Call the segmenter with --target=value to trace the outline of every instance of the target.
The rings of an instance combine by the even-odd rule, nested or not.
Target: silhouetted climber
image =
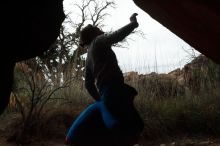
[[[130,18],[130,23],[112,33],[106,34],[96,26],[88,25],[81,31],[80,40],[80,45],[83,47],[88,49],[86,64],[85,85],[89,93],[96,101],[96,102],[88,106],[79,116],[74,122],[67,134],[66,139],[67,143],[75,144],[77,146],[125,146],[131,146],[135,144],[139,135],[142,131],[144,126],[143,122],[133,104],[133,100],[137,93],[136,89],[124,83],[124,78],[121,69],[119,68],[116,56],[112,49],[112,45],[121,41],[133,31],[139,25],[136,18],[137,14],[135,12]]]

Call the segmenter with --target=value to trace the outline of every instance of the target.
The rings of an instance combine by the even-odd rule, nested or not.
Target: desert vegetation
[[[135,101],[137,107],[145,122],[145,130],[143,134],[144,139],[157,139],[169,137],[173,137],[183,135],[195,136],[202,135],[210,135],[219,136],[220,128],[219,124],[220,120],[219,110],[220,112],[220,100],[219,102],[220,94],[220,66],[210,60],[203,55],[199,55],[181,69],[177,69],[167,74],[162,74],[152,73],[144,75],[139,75],[135,72],[127,73],[126,82],[138,88],[139,94]]]
[[[124,73],[125,82],[137,88],[139,95],[134,99],[135,105],[144,121],[145,127],[140,140],[143,144],[147,141],[170,140],[183,136],[207,136],[214,137],[220,135],[220,128],[219,124],[220,120],[220,66],[216,64],[201,54],[186,65],[181,69],[177,69],[167,74],[159,74],[154,72],[149,74],[139,74],[135,72]],[[89,96],[84,87],[84,82],[82,77],[74,76],[58,85],[55,85],[35,70],[28,68],[28,62],[18,63],[16,68],[15,85],[11,98],[10,104],[6,112],[1,117],[1,124],[5,124],[3,129],[1,129],[9,141],[13,141],[19,143],[31,143],[31,137],[35,137],[44,139],[48,137],[61,139],[64,138],[66,130],[74,120],[75,117],[89,104],[94,100]],[[7,123],[3,123],[7,118],[9,118]]]
[[[7,110],[0,117],[0,136],[5,137],[8,141],[22,145],[31,145],[35,142],[51,140],[54,141],[60,140],[62,144],[67,130],[79,113],[87,106],[94,101],[87,92],[84,86],[85,49],[79,47],[79,33],[82,27],[86,25],[88,21],[97,26],[103,27],[103,19],[107,16],[106,9],[115,7],[115,2],[100,3],[94,0],[84,0],[83,3],[78,3],[74,5],[79,11],[80,18],[79,22],[72,21],[67,15],[65,21],[60,30],[60,34],[56,42],[52,45],[50,50],[44,53],[44,55],[17,63],[14,72],[15,72],[13,90]],[[144,121],[145,127],[140,140],[140,145],[145,146],[147,142],[152,141],[166,140],[170,142],[180,137],[191,136],[199,136],[218,137],[220,133],[220,66],[215,63],[203,55],[199,55],[190,60],[191,61],[182,68],[178,68],[168,73],[161,74],[154,72],[147,74],[139,74],[136,72],[130,72],[124,73],[125,82],[133,86],[139,91],[134,101],[135,105]],[[123,43],[116,46],[123,47]]]

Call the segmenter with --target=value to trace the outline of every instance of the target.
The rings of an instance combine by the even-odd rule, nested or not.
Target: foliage
[[[79,15],[80,19],[72,20],[70,14],[66,14],[66,18],[60,29],[60,33],[58,37],[56,42],[52,45],[50,50],[46,51],[43,55],[39,57],[37,62],[42,68],[47,77],[55,81],[56,79],[58,86],[63,79],[71,78],[72,76],[80,78],[84,76],[85,59],[84,55],[87,50],[79,46],[79,39],[81,30],[86,24],[90,23],[101,28],[103,27],[103,21],[105,17],[109,15],[105,10],[114,7],[115,3],[111,1],[110,2],[106,1],[99,2],[98,0],[85,0],[74,3],[74,9],[77,13],[79,10]]]
[[[142,92],[145,91],[144,94],[140,94],[135,100],[135,104],[143,118],[145,122],[145,129],[143,135],[144,139],[156,139],[174,137],[177,135],[207,135],[205,134],[214,135],[220,135],[220,125],[219,127],[220,119],[220,88],[219,73],[220,66],[216,64],[210,60],[200,56],[185,66],[190,67],[190,84],[187,80],[185,82],[183,90],[179,90],[175,82],[170,83],[175,87],[171,89],[169,83],[164,75],[160,75],[164,77],[159,78],[161,84],[158,84],[158,80],[153,77],[145,77],[144,84],[137,86],[137,80],[133,81],[133,86],[140,87],[136,89],[138,89]],[[170,88],[171,91],[176,91],[181,93],[179,94],[170,94]],[[165,87],[164,90],[157,90],[160,86]],[[157,98],[160,97],[165,97],[162,95],[169,95],[164,98]],[[143,86],[143,89],[139,89]]]
[[[115,6],[114,2],[100,2],[96,0],[84,0],[79,3],[75,3],[75,8],[80,10],[80,20],[76,21],[71,20],[67,13],[65,21],[60,29],[60,33],[55,43],[51,45],[51,49],[47,51],[41,56],[21,62],[16,64],[15,73],[15,80],[10,104],[9,108],[16,112],[20,112],[21,116],[21,121],[15,126],[18,126],[12,136],[15,141],[22,141],[28,139],[23,136],[30,136],[37,133],[42,127],[42,122],[46,114],[54,108],[64,105],[77,105],[77,103],[82,104],[83,98],[80,100],[71,100],[73,96],[85,96],[85,90],[82,90],[83,86],[83,76],[85,64],[85,58],[81,55],[85,54],[86,50],[79,47],[79,33],[83,26],[89,21],[94,25],[102,27],[104,18],[108,15],[105,11],[109,8]],[[64,88],[67,90],[62,91]]]
[[[51,111],[61,110],[61,107],[70,112],[75,112],[80,113],[84,107],[93,101],[87,93],[84,87],[83,75],[85,63],[85,59],[83,55],[86,51],[78,46],[79,40],[79,33],[83,26],[90,22],[100,27],[103,27],[103,20],[108,15],[105,10],[115,6],[114,2],[99,3],[95,0],[83,0],[82,3],[76,3],[74,7],[80,11],[80,18],[79,22],[74,21],[67,15],[65,21],[60,30],[60,34],[56,41],[47,52],[43,55],[17,64],[15,70],[15,79],[11,101],[12,106],[8,106],[22,115],[21,121],[17,128],[22,130],[20,134],[22,140],[22,135],[31,135],[37,131],[40,133],[39,129],[46,126],[42,126],[45,116]],[[220,79],[220,67],[210,60],[197,58],[191,62],[183,69],[186,74],[184,85],[178,83],[175,78],[171,78],[167,75],[152,74],[148,76],[143,76],[127,82],[138,90],[138,95],[135,99],[135,104],[145,122],[145,129],[143,133],[144,138],[158,138],[186,133],[187,134],[220,134]],[[13,134],[19,137],[18,133]],[[189,72],[185,72],[189,69]]]
[[[72,81],[70,80],[66,80],[62,82],[63,83],[58,86],[54,86],[54,83],[46,78],[39,67],[40,66],[35,66],[35,68],[29,68],[28,64],[29,64],[33,63],[32,62],[31,58],[30,60],[23,62],[17,63],[15,71],[15,79],[14,77],[15,83],[13,89],[12,96],[15,100],[15,104],[14,105],[17,111],[20,112],[22,117],[20,123],[18,123],[19,127],[21,127],[16,129],[22,132],[19,132],[18,136],[16,130],[12,137],[16,137],[16,141],[21,141],[23,140],[23,136],[27,135],[31,135],[31,134],[36,132],[41,124],[41,122],[40,122],[43,117],[44,113],[49,111],[45,111],[45,106],[49,103],[53,101],[58,99],[58,97],[54,96],[53,95],[58,91],[69,86]]]

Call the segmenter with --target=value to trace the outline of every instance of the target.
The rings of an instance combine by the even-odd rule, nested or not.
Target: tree
[[[117,6],[113,1],[87,0],[84,0],[73,3],[74,16],[75,16],[73,21],[70,13],[66,14],[66,18],[60,29],[60,33],[58,37],[56,42],[52,45],[50,50],[46,51],[43,55],[36,58],[36,62],[41,68],[46,76],[53,81],[55,86],[60,86],[62,83],[64,81],[74,77],[80,80],[82,80],[85,64],[85,56],[86,50],[80,47],[79,44],[80,31],[85,25],[90,24],[97,26],[100,28],[104,28],[104,21],[107,16],[110,15],[106,10],[113,9]],[[124,40],[122,43],[114,45],[117,47],[124,47],[124,44],[128,41]],[[139,34],[144,37],[144,34],[140,31],[136,31],[132,33]]]
[[[20,112],[22,116],[23,131],[33,130],[33,126],[42,118],[42,112],[49,101],[58,99],[60,99],[52,95],[59,90],[68,87],[72,83],[73,79],[82,82],[85,64],[85,57],[83,56],[87,51],[79,46],[79,38],[81,29],[86,25],[90,23],[101,28],[104,26],[103,20],[109,15],[106,10],[115,7],[115,3],[112,1],[84,0],[83,0],[78,3],[74,3],[74,11],[78,15],[80,19],[75,19],[75,21],[71,20],[70,14],[66,14],[66,18],[60,29],[60,33],[55,43],[51,45],[51,49],[47,51],[41,56],[22,62],[18,63],[17,66],[15,81],[13,92],[13,98],[15,99],[17,108]]]
[[[45,54],[36,59],[37,63],[42,67],[44,73],[46,74],[47,78],[50,78],[57,86],[61,85],[63,80],[68,80],[66,79],[74,77],[82,80],[84,70],[85,62],[85,58],[83,55],[87,51],[79,46],[79,34],[81,30],[86,24],[90,23],[96,26],[100,27],[104,27],[103,21],[107,15],[110,15],[105,11],[109,8],[114,8],[115,4],[114,2],[103,1],[101,2],[97,0],[83,0],[78,3],[74,3],[74,11],[79,12],[80,19],[73,21],[69,15],[71,14],[66,14],[66,18],[60,30],[60,34],[57,39],[57,40],[51,47],[51,49],[44,53]],[[60,72],[56,71],[59,70]]]
[[[17,130],[13,131],[15,132],[12,136],[12,138],[16,138],[14,140],[18,142],[23,142],[26,138],[23,137],[25,136],[30,135],[37,132],[42,123],[42,118],[44,118],[43,113],[48,113],[47,109],[45,109],[46,106],[50,101],[60,99],[55,96],[53,96],[56,92],[62,89],[70,86],[71,80],[65,80],[62,85],[58,86],[54,86],[52,82],[45,77],[44,74],[38,65],[35,65],[30,68],[31,64],[35,62],[31,60],[32,59],[25,61],[17,63],[15,69],[15,74],[14,81],[15,83],[13,87],[12,98],[14,98],[16,102],[16,107],[17,111],[21,113],[21,117],[22,117],[21,121],[18,124]]]
[[[107,14],[105,11],[106,9],[115,4],[112,2],[106,2],[101,4],[96,1],[98,0],[84,0],[79,4],[75,4],[75,7],[79,9],[81,13],[81,19],[77,22],[73,22],[68,15],[60,30],[60,33],[55,43],[50,47],[52,48],[47,51],[41,56],[21,62],[17,63],[15,71],[15,81],[12,94],[13,99],[15,99],[16,103],[16,108],[21,114],[22,120],[19,124],[20,128],[17,128],[19,132],[15,131],[14,135],[12,137],[17,141],[21,141],[25,140],[24,135],[30,135],[38,129],[40,122],[43,117],[43,113],[47,104],[52,100],[58,99],[57,97],[53,96],[55,92],[67,87],[72,83],[73,79],[78,79],[82,81],[82,79],[85,63],[85,59],[82,55],[86,52],[81,48],[79,46],[79,35],[80,31],[84,25],[86,25],[87,21],[91,21],[95,25],[100,27],[102,24],[101,22]],[[92,7],[95,11],[90,11]],[[74,31],[70,31],[71,28]]]

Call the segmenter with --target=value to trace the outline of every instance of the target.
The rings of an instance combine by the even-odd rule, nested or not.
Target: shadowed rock
[[[197,50],[217,63],[220,64],[220,57],[218,51],[220,48],[220,1],[218,0],[168,0],[170,1],[162,0],[133,0],[138,7],[139,7],[160,23],[193,47]]]
[[[14,0],[10,1],[1,1],[1,22],[2,26],[1,33],[1,44],[2,50],[0,58],[1,65],[0,82],[0,115],[4,110],[8,103],[9,98],[13,81],[13,74],[14,66],[16,62],[35,57],[42,54],[45,50],[49,49],[51,44],[55,41],[59,33],[60,27],[65,17],[63,10],[63,0]],[[218,0],[207,1],[203,0],[171,0],[167,1],[163,0],[134,0],[135,4],[150,15],[153,18],[173,32],[175,34],[184,40],[197,50],[219,64],[220,64],[220,59],[218,51],[220,47],[220,1]]]
[[[2,32],[1,46],[5,51],[1,52],[0,62],[2,62],[0,78],[1,76],[0,87],[1,90],[0,95],[0,115],[4,110],[8,103],[12,85],[13,79],[14,66],[16,62],[35,57],[42,54],[42,53],[50,48],[50,46],[58,37],[61,25],[65,17],[63,9],[63,0],[14,0],[8,1],[1,2],[1,10],[5,9],[1,14]]]

